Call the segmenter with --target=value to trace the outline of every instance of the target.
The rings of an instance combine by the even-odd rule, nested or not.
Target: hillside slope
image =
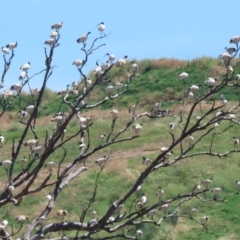
[[[189,239],[208,240],[221,239],[238,239],[239,233],[239,197],[235,183],[239,178],[240,159],[234,153],[231,157],[219,158],[195,156],[177,163],[172,166],[153,173],[142,185],[142,192],[148,191],[148,204],[156,203],[156,189],[160,186],[164,189],[165,193],[163,200],[174,196],[179,193],[191,191],[195,185],[205,179],[213,177],[214,181],[210,187],[222,187],[222,193],[218,198],[222,199],[229,196],[226,201],[204,202],[195,199],[182,205],[179,211],[179,215],[187,215],[191,207],[198,206],[197,221],[206,215],[210,217],[209,234],[205,232],[203,227],[197,224],[186,217],[166,220],[159,228],[148,225],[140,224],[129,229],[129,233],[134,236],[136,229],[142,229],[144,233],[143,239],[150,239],[154,240],[165,239],[181,240]],[[169,122],[176,120],[176,116],[157,119],[144,118],[137,120],[143,124],[142,136],[130,142],[125,142],[119,146],[118,144],[105,148],[85,161],[88,171],[78,177],[62,192],[46,222],[58,221],[56,214],[56,209],[65,209],[69,212],[66,221],[78,221],[82,209],[86,206],[94,191],[96,177],[100,169],[94,162],[100,156],[112,153],[111,160],[99,177],[96,200],[90,208],[97,211],[99,218],[105,212],[109,205],[123,193],[145,169],[142,160],[143,156],[154,158],[160,153],[160,147],[169,145],[172,140],[169,130]],[[180,109],[183,97],[191,84],[200,85],[204,91],[209,91],[208,87],[203,84],[204,80],[209,76],[219,78],[224,75],[226,70],[222,62],[209,58],[202,58],[189,62],[172,59],[144,60],[139,62],[139,76],[133,79],[129,90],[126,94],[106,103],[97,109],[84,111],[85,116],[93,116],[93,125],[89,130],[92,136],[90,150],[100,145],[98,135],[110,132],[112,123],[109,109],[113,107],[119,109],[119,116],[117,120],[115,132],[120,129],[132,118],[127,108],[139,100],[138,113],[149,110],[155,102],[162,101],[162,108]],[[50,121],[53,114],[59,111],[66,111],[70,110],[62,103],[62,97],[47,88],[37,120],[36,132],[42,144],[54,128],[54,124]],[[21,102],[16,99],[16,103],[12,106],[11,111],[6,113],[2,119],[1,132],[6,138],[7,142],[1,154],[1,161],[8,158],[11,154],[13,141],[18,141],[25,126],[18,122],[15,113],[20,107],[32,103],[32,97],[25,93]],[[45,196],[52,191],[51,186],[40,193],[34,194],[23,200],[21,207],[14,208],[10,204],[2,209],[2,214],[10,221],[10,226],[14,226],[14,216],[24,213],[32,220],[39,215],[46,205]],[[105,87],[110,84],[125,80],[118,68],[113,68],[106,77],[112,81],[104,83],[91,93],[85,103],[92,104],[98,99],[106,98]],[[239,127],[232,125],[223,140],[220,133],[216,136],[212,150],[221,152],[226,151],[229,146],[233,147],[231,140],[233,136],[239,137]],[[79,143],[73,139],[66,144],[67,157],[63,164],[62,168],[79,154]],[[238,87],[233,88],[229,87],[214,97],[218,100],[223,93],[229,101],[228,107],[232,106],[240,92]],[[76,118],[69,123],[65,138],[75,133],[80,129]],[[59,163],[63,155],[63,150],[59,149],[47,160]],[[195,148],[202,151],[209,147],[206,143],[211,141],[212,133]],[[47,169],[42,169],[38,178],[34,184],[35,188],[49,173]],[[0,177],[2,189],[7,185],[4,181],[8,172],[0,166]],[[189,71],[189,76],[185,84],[176,77],[183,71]],[[30,157],[29,148],[22,148],[20,155]],[[135,195],[125,205],[126,210],[137,200]],[[229,122],[223,122],[219,128],[219,132],[227,126]],[[56,178],[58,169],[53,169],[51,180]],[[208,192],[202,196],[207,199],[212,198],[212,193]],[[208,102],[204,102],[201,109],[205,111],[209,106]],[[176,126],[174,133],[176,137],[182,133]],[[14,175],[21,171],[21,167],[17,165],[14,171]],[[164,214],[159,210],[156,215],[156,221]],[[131,129],[123,136],[131,136],[135,133]],[[174,149],[173,157],[180,153],[180,148]],[[196,111],[191,122],[196,122],[195,117],[201,113]],[[185,119],[190,108],[189,104],[185,109]],[[169,211],[173,211],[177,207],[174,203]],[[183,142],[183,147],[189,146],[187,142]],[[31,131],[26,138],[32,138]],[[86,218],[90,220],[90,210]],[[69,204],[69,196],[71,196],[71,204]],[[82,92],[82,86],[78,89]],[[91,72],[89,77],[93,78]],[[238,114],[236,119],[240,119]]]

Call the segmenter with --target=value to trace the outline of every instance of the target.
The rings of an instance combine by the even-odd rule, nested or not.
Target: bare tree
[[[80,83],[68,83],[67,88],[59,93],[63,97],[57,113],[50,119],[55,125],[49,128],[44,139],[39,139],[37,127],[38,113],[41,106],[46,85],[53,73],[55,67],[52,63],[55,53],[60,45],[62,23],[57,23],[52,26],[51,38],[45,42],[48,46],[45,50],[45,68],[29,77],[28,73],[30,62],[20,67],[22,71],[19,78],[21,84],[15,85],[3,92],[0,103],[3,107],[0,117],[4,115],[11,105],[18,102],[21,107],[18,120],[24,127],[20,139],[12,139],[11,160],[2,161],[2,165],[6,171],[6,184],[0,195],[0,207],[4,208],[5,204],[11,204],[15,207],[21,208],[22,200],[51,187],[52,191],[46,197],[46,204],[42,206],[41,213],[33,220],[23,215],[16,217],[16,224],[10,229],[5,221],[0,224],[0,238],[9,240],[21,235],[22,239],[69,239],[68,234],[74,232],[75,237],[70,239],[140,239],[145,233],[137,227],[141,224],[151,224],[159,227],[167,219],[187,218],[202,226],[208,233],[208,226],[209,216],[205,216],[200,219],[194,217],[196,209],[191,209],[188,214],[181,214],[181,206],[194,198],[200,201],[224,201],[230,194],[221,199],[218,195],[222,188],[212,189],[214,197],[205,200],[203,193],[210,191],[209,186],[211,179],[198,183],[186,192],[180,192],[171,198],[164,198],[164,189],[160,187],[156,192],[156,199],[154,204],[148,204],[148,192],[141,193],[140,187],[155,170],[159,172],[164,168],[170,167],[179,162],[195,156],[211,156],[220,158],[239,152],[239,139],[233,135],[232,143],[226,151],[218,152],[214,150],[214,141],[217,136],[225,134],[232,127],[240,124],[234,116],[239,103],[228,109],[225,97],[221,97],[222,103],[213,100],[204,111],[201,104],[225,88],[231,87],[235,69],[231,65],[239,50],[238,42],[234,42],[236,46],[236,52],[223,54],[218,57],[224,61],[226,72],[218,81],[210,76],[205,80],[206,88],[197,95],[197,87],[190,86],[177,112],[159,109],[161,102],[154,103],[151,112],[140,112],[137,101],[129,110],[132,118],[118,130],[116,126],[121,117],[116,109],[112,109],[109,114],[112,118],[111,126],[108,132],[99,136],[99,145],[94,147],[91,129],[94,125],[94,118],[85,116],[85,112],[120,97],[130,89],[132,81],[139,75],[138,65],[134,61],[126,63],[127,56],[116,61],[112,54],[108,54],[109,60],[100,66],[97,60],[93,73],[95,78],[90,80],[88,75],[83,70],[90,57],[105,44],[101,42],[110,35],[104,32],[105,26],[101,23],[100,35],[90,44],[87,39],[90,32],[77,39],[84,57],[73,62],[79,72],[81,79]],[[160,152],[154,159],[143,157],[144,169],[134,182],[119,198],[114,200],[105,212],[100,217],[92,208],[93,203],[97,201],[98,184],[99,178],[112,159],[113,152],[107,152],[95,161],[95,168],[100,170],[96,176],[93,190],[88,197],[89,201],[79,211],[79,221],[65,220],[68,213],[67,209],[58,210],[59,221],[45,223],[49,215],[54,209],[55,204],[63,191],[88,168],[86,160],[98,152],[103,152],[107,147],[129,141],[133,141],[142,136],[141,132],[144,126],[138,121],[145,118],[150,124],[153,119],[160,120],[166,118],[170,118],[169,131],[165,133],[171,140],[170,144],[159,148]],[[11,56],[7,59],[4,54],[4,67],[1,82],[3,86],[13,59],[15,46],[7,46],[11,51]],[[112,84],[109,80],[108,75],[112,68],[118,68],[120,73],[124,76],[125,81]],[[31,87],[31,79],[40,73],[44,73],[41,89],[36,93]],[[69,160],[67,144],[74,141],[79,147],[79,153],[73,158]],[[28,106],[22,106],[22,91],[23,87],[28,87],[32,104]],[[67,135],[66,130],[69,124],[74,118],[78,118],[79,130],[73,134]],[[46,167],[49,173],[38,184],[34,184],[40,173]],[[25,158],[18,160],[21,152],[26,148],[30,151],[29,160]],[[61,159],[58,164],[51,160],[55,152],[61,153]],[[196,147],[204,141],[209,146],[203,151],[198,151]],[[95,91],[100,92],[89,104],[87,99]],[[220,131],[216,130],[222,121],[230,122]],[[2,152],[6,147],[4,138],[0,138]],[[188,77],[188,73],[179,74],[184,81]],[[180,134],[175,133],[174,128],[180,128]],[[155,217],[156,212],[162,212],[161,217]],[[195,118],[195,113],[200,111],[202,115]],[[21,170],[17,169],[17,164],[22,165]],[[67,107],[68,111],[63,111],[63,107]],[[110,84],[103,90],[106,83]],[[54,238],[50,235],[55,232]],[[127,209],[124,205],[131,206]],[[134,233],[131,229],[137,229]]]

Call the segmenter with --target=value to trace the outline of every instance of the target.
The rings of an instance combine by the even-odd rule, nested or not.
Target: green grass
[[[113,145],[104,149],[85,160],[88,170],[72,181],[70,185],[61,192],[54,208],[48,218],[48,223],[57,221],[56,210],[65,208],[69,213],[66,219],[70,221],[78,221],[80,213],[87,205],[94,192],[96,176],[101,169],[93,163],[98,157],[112,153],[110,160],[106,168],[99,177],[96,200],[90,208],[86,216],[86,221],[90,220],[90,214],[92,210],[96,210],[99,218],[104,214],[110,205],[132,186],[136,179],[146,168],[141,164],[143,156],[154,158],[159,156],[161,146],[168,146],[172,140],[168,125],[171,121],[177,122],[178,116],[178,110],[173,118],[150,119],[146,117],[139,119],[138,122],[143,124],[141,136],[131,141]],[[98,135],[110,133],[111,119],[110,111],[105,111],[103,116],[99,109],[117,108],[122,109],[116,122],[116,128],[111,136],[113,136],[131,119],[131,115],[126,115],[127,109],[139,99],[139,112],[149,111],[153,103],[160,100],[164,101],[161,107],[170,109],[176,105],[180,108],[180,101],[187,87],[193,84],[203,84],[206,71],[213,72],[220,67],[223,67],[222,62],[209,58],[202,58],[188,62],[173,60],[144,60],[139,63],[141,71],[139,77],[135,78],[131,84],[130,91],[116,100],[109,102],[98,108],[99,116],[94,116],[94,123],[90,131],[91,138],[90,151],[99,145]],[[213,177],[214,181],[211,187],[221,187],[223,191],[220,196],[222,198],[237,191],[234,181],[239,180],[239,171],[240,161],[237,154],[233,154],[220,159],[207,156],[192,157],[183,160],[170,167],[160,169],[152,173],[142,186],[142,191],[148,196],[148,205],[156,203],[156,190],[160,185],[165,191],[163,199],[171,198],[183,192],[190,192],[196,184],[207,178]],[[149,224],[130,227],[129,234],[134,236],[136,229],[142,229],[144,233],[143,239],[180,239],[236,239],[239,234],[238,219],[239,195],[234,194],[224,202],[208,202],[204,203],[196,199],[183,203],[179,210],[179,214],[187,214],[190,208],[197,205],[199,210],[195,217],[199,220],[203,215],[210,216],[209,229],[208,235],[201,226],[186,218],[178,218],[176,226],[171,219],[164,221],[160,227],[155,227]],[[46,206],[45,196],[54,189],[50,187],[42,192],[24,198],[21,207],[16,208],[11,204],[2,207],[2,215],[9,219],[11,227],[16,225],[14,219],[17,214],[26,214],[31,220],[38,216]],[[39,117],[48,116],[49,122],[36,127],[36,132],[42,144],[45,140],[46,132],[50,133],[54,129],[54,124],[50,122],[51,115],[58,111],[62,99],[53,92],[47,89],[43,103],[39,111]],[[12,141],[18,142],[25,127],[15,120],[9,129],[1,129],[1,133],[7,138],[7,144],[0,151],[2,160],[10,158],[11,154]],[[222,153],[233,148],[231,140],[233,136],[239,137],[239,126],[234,126],[227,132],[223,134],[217,134],[214,140],[213,151]],[[64,167],[78,156],[78,138],[66,143],[67,156],[63,163]],[[238,100],[239,88],[227,88],[215,96],[217,100],[222,92],[229,100]],[[193,151],[206,151],[209,147],[209,143],[214,132],[212,132],[195,147]],[[80,130],[76,118],[68,126],[65,138]],[[100,99],[105,96],[103,90],[107,84],[92,93],[88,100],[92,104],[95,97]],[[62,149],[58,149],[51,155],[47,161],[53,161],[57,163],[61,161],[63,153]],[[183,71],[188,71],[190,75],[185,85],[175,77]],[[110,73],[112,81],[122,80],[117,69],[113,69]],[[48,173],[46,169],[42,169],[34,186],[38,186],[40,182]],[[135,194],[124,204],[126,212],[137,197]],[[5,184],[7,172],[0,166],[0,180]],[[130,127],[120,138],[132,136],[135,134]],[[29,148],[22,148],[19,157],[29,156]],[[12,108],[10,119],[15,119],[15,113],[19,108],[18,104]],[[22,169],[16,163],[13,173],[15,177]],[[173,157],[180,155],[180,148],[175,146]],[[195,124],[195,116],[199,115],[199,109],[191,120],[190,127]],[[174,134],[176,138],[181,134],[179,128],[175,127]],[[208,192],[201,195],[206,199],[212,198],[212,194]],[[156,215],[156,221],[164,214],[159,210]],[[229,122],[221,122],[220,130],[227,126]],[[178,203],[173,203],[169,211],[173,211]],[[56,169],[51,178],[51,182],[56,179]],[[29,132],[25,140],[32,138],[33,134]],[[183,141],[184,150],[188,147],[188,143]],[[67,107],[63,104],[61,110],[68,111]],[[24,96],[24,102],[28,104],[28,96]],[[193,135],[195,140],[201,135],[197,133]],[[182,122],[186,121],[187,111]],[[70,234],[75,237],[75,231]]]
[[[204,84],[204,80],[208,77],[216,77],[220,80],[224,78],[226,71],[222,61],[207,57],[202,57],[188,62],[174,59],[158,59],[154,60],[146,59],[138,62],[139,68],[139,76],[134,78],[128,91],[122,96],[116,100],[110,100],[98,107],[100,109],[108,109],[113,107],[122,109],[130,106],[138,100],[141,107],[146,107],[150,108],[153,103],[160,100],[163,102],[162,106],[167,108],[172,106],[181,100],[186,92],[187,88],[193,84],[197,85],[202,84],[202,92],[207,90],[207,86]],[[43,98],[39,112],[39,116],[48,116],[49,114],[53,114],[61,110],[67,112],[69,107],[62,103],[62,97],[58,95],[50,89],[46,89]],[[107,86],[115,82],[120,81],[127,84],[127,79],[118,68],[113,67],[108,74],[108,79],[111,79],[111,82],[97,85],[93,92],[84,100],[89,105],[101,100],[106,96],[105,89]],[[31,104],[36,100],[37,96],[31,96],[23,92],[21,99],[16,98],[8,110],[15,112]],[[237,101],[239,100],[240,88],[236,86],[237,87],[226,87],[212,98],[219,99],[221,94],[224,94],[228,100]],[[186,85],[176,77],[183,71],[189,71],[189,76],[186,80]],[[236,65],[234,75],[240,71],[240,66]],[[68,100],[75,102],[75,97],[70,94]],[[89,77],[94,81],[95,77],[91,72]],[[82,83],[79,90],[82,95]],[[129,67],[129,62],[125,68]],[[236,84],[234,79],[232,83]],[[116,89],[113,94],[117,93]]]
[[[193,186],[203,179],[213,177],[214,181],[212,188],[220,186],[223,190],[221,197],[236,191],[235,181],[238,179],[238,169],[240,162],[236,154],[230,156],[222,159],[207,157],[193,157],[182,161],[169,168],[164,168],[153,173],[144,183],[142,187],[143,191],[148,197],[148,204],[156,203],[155,193],[158,187],[162,186],[165,192],[163,199],[170,198],[182,192],[190,192]],[[199,220],[203,215],[208,215],[211,220],[209,227],[209,234],[205,233],[203,228],[187,219],[179,220],[176,226],[185,224],[190,228],[186,233],[181,231],[173,234],[174,227],[170,220],[164,222],[162,226],[156,229],[152,226],[148,224],[130,228],[129,232],[134,234],[135,230],[141,228],[144,232],[144,239],[159,239],[159,236],[168,239],[216,239],[225,236],[238,233],[238,214],[233,214],[236,210],[236,205],[238,205],[238,195],[233,195],[228,198],[226,202],[220,203],[202,203],[196,199],[181,206],[180,211],[186,214],[187,210],[192,206],[198,205],[199,211],[196,216]],[[110,173],[107,167],[101,175],[98,182],[98,188],[96,197],[96,201],[91,207],[85,220],[90,219],[90,213],[93,209],[97,211],[99,217],[105,212],[110,204],[121,196],[131,185],[144,169],[141,163],[142,159],[140,154],[140,156],[129,158],[126,163],[126,168],[121,166],[120,171],[112,166]],[[55,213],[57,209],[67,209],[69,213],[67,219],[77,221],[79,215],[81,211],[87,204],[93,193],[95,184],[96,174],[101,169],[93,164],[94,156],[86,162],[87,166],[94,165],[89,170],[81,175],[76,179],[67,188],[63,190],[58,199],[55,208],[48,218],[52,220],[57,219]],[[145,156],[154,158],[158,155],[160,147],[165,143],[169,143],[171,139],[166,133],[167,132],[169,119],[165,118],[152,121],[144,117],[143,121],[147,128],[143,128],[142,137],[138,138],[131,142],[125,142],[119,146],[115,145],[101,151],[101,154],[118,151],[122,154],[126,151],[148,151],[153,152]],[[31,220],[38,215],[45,206],[45,197],[51,188],[45,190],[42,194],[33,195],[26,197],[22,203],[21,208],[16,209],[9,205],[2,207],[3,215],[9,216],[10,224],[14,224],[14,212],[21,214],[23,211]],[[91,149],[98,145],[97,135],[102,132],[107,132],[110,123],[109,120],[102,120],[94,124],[94,129],[90,130],[93,138]],[[224,152],[229,141],[238,127],[233,127],[226,135],[225,139],[217,138],[214,147],[215,151],[219,151]],[[71,161],[78,153],[78,144],[70,142],[66,147],[68,156],[64,163]],[[5,147],[10,147],[12,138],[18,138],[21,134],[22,128],[18,128],[16,122],[8,136],[9,141]],[[61,149],[50,156],[49,161],[59,162],[63,153]],[[78,129],[77,124],[71,123],[67,132],[69,135]],[[43,139],[45,135],[46,126],[37,128],[37,132]],[[125,204],[125,209],[127,210],[136,196],[132,196]],[[196,149],[203,150],[208,146],[201,142]],[[0,174],[2,180],[6,177],[6,172],[1,167]],[[206,198],[212,198],[211,192],[202,195]],[[127,120],[119,119],[118,128]],[[179,155],[179,148],[174,149],[174,156]],[[14,175],[20,171],[20,167],[17,166],[14,170]],[[156,219],[162,216],[160,210],[156,215]],[[171,207],[171,211],[175,209],[176,205],[174,202]],[[149,144],[149,142],[159,143],[159,146]],[[29,151],[24,147],[22,155]],[[38,206],[35,212],[30,211],[37,205]],[[69,195],[73,200],[69,206]],[[175,131],[176,137],[179,132],[176,127]],[[221,220],[224,217],[224,229]],[[222,128],[229,123],[222,123]],[[132,134],[132,131],[128,131],[126,135]],[[212,136],[208,136],[207,138],[208,142]],[[3,159],[7,154],[3,153]],[[54,173],[52,179],[56,178]],[[185,148],[188,143],[184,143]],[[43,174],[47,170],[42,170]],[[125,161],[121,159],[117,161]]]

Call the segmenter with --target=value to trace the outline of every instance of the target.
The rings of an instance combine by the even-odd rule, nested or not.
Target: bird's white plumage
[[[229,43],[231,43],[238,44],[240,41],[240,36],[238,35],[236,36],[234,36],[234,37],[230,39]]]
[[[20,223],[25,223],[23,222],[28,221],[28,218],[27,217],[23,215],[20,215],[16,217],[16,221],[18,221]]]
[[[107,55],[108,56],[108,60],[111,64],[115,59],[115,56],[116,55],[107,53],[105,56]]]
[[[169,204],[163,204],[160,208],[160,210],[164,212],[165,214],[167,212],[170,206]]]
[[[161,198],[163,196],[164,192],[164,190],[160,187],[159,187],[156,193],[157,198]]]
[[[10,89],[10,90],[19,91],[22,89],[23,85],[19,83],[15,83],[17,84],[12,85]]]
[[[147,198],[145,194],[142,194],[141,199],[140,197],[140,201],[144,206],[146,204],[147,200]]]
[[[189,76],[188,72],[183,72],[181,73],[177,76],[177,77],[182,80],[188,78]]]
[[[85,43],[86,39],[87,41],[88,35],[92,32],[89,32],[83,35],[79,38],[77,39],[77,43],[82,43],[80,42]]]
[[[133,125],[133,127],[132,127],[134,131],[136,136],[140,136],[140,132],[142,129],[142,124],[136,123],[138,124]]]
[[[5,54],[9,54],[9,49],[6,47],[2,47],[2,52]]]
[[[55,29],[58,30],[63,26],[63,22],[58,22],[54,24],[51,26],[51,29]]]
[[[49,45],[50,45],[50,46],[54,44],[56,40],[53,38],[51,38],[47,40],[43,43]]]
[[[25,71],[29,70],[31,66],[30,62],[24,64],[19,68],[24,71]]]
[[[143,236],[143,231],[139,229],[136,231],[136,235],[139,236]]]
[[[121,68],[126,64],[127,55],[125,56],[124,57],[119,59],[116,63],[117,68],[118,67],[122,67]]]
[[[7,169],[8,168],[11,166],[12,162],[11,160],[5,160],[1,162],[1,165],[5,168]]]
[[[105,156],[100,158],[99,157],[96,161],[95,159],[95,163],[99,165],[100,166],[104,165],[106,162],[107,161],[107,157]]]
[[[49,36],[49,37],[54,39],[55,38],[58,36],[58,32],[56,31],[52,31]]]
[[[77,59],[76,61],[75,59],[72,63],[72,65],[74,65],[78,67],[82,65],[84,62],[83,60]]]
[[[222,59],[226,61],[228,60],[232,57],[231,54],[230,54],[227,52],[224,53],[218,56],[218,59]]]
[[[103,23],[105,22],[100,22],[102,23],[98,24],[98,30],[101,34],[101,36],[103,32],[106,28],[105,24]]]
[[[17,41],[15,42],[13,42],[6,45],[6,48],[8,48],[12,50],[17,47]]]

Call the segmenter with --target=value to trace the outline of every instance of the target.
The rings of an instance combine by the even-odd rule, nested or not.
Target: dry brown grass
[[[222,66],[214,66],[211,68],[210,75],[210,76],[214,78],[218,78],[218,77],[223,75],[226,74],[227,70],[226,72],[226,67]]]
[[[167,59],[163,58],[165,59],[157,59],[151,60],[154,67],[158,68],[167,67],[165,68],[180,67],[187,67],[185,66],[189,63],[185,60],[181,60],[172,58],[173,59],[169,59],[165,58]]]
[[[203,101],[201,104],[201,109],[204,111],[210,110],[212,106],[213,105],[207,102],[208,101]],[[186,104],[184,107],[183,112],[185,113],[189,113],[190,110],[192,106],[192,104]],[[175,113],[179,113],[181,106],[182,105],[176,105],[178,106],[174,106],[170,109]],[[238,103],[234,102],[230,102],[227,104],[227,108],[229,109],[236,105]],[[221,106],[221,102],[220,101],[216,101],[215,103],[215,107]],[[197,105],[196,110],[200,110],[200,109]]]
[[[178,223],[172,230],[172,235],[173,239],[177,239],[177,236],[180,234],[185,234],[185,235],[192,230],[198,228],[203,228],[199,225],[200,226],[195,225],[193,226],[189,225],[189,221],[186,221],[186,219],[180,218],[178,218]]]
[[[231,235],[224,236],[219,238],[218,240],[235,240],[239,238],[240,237],[235,234],[229,234]]]

